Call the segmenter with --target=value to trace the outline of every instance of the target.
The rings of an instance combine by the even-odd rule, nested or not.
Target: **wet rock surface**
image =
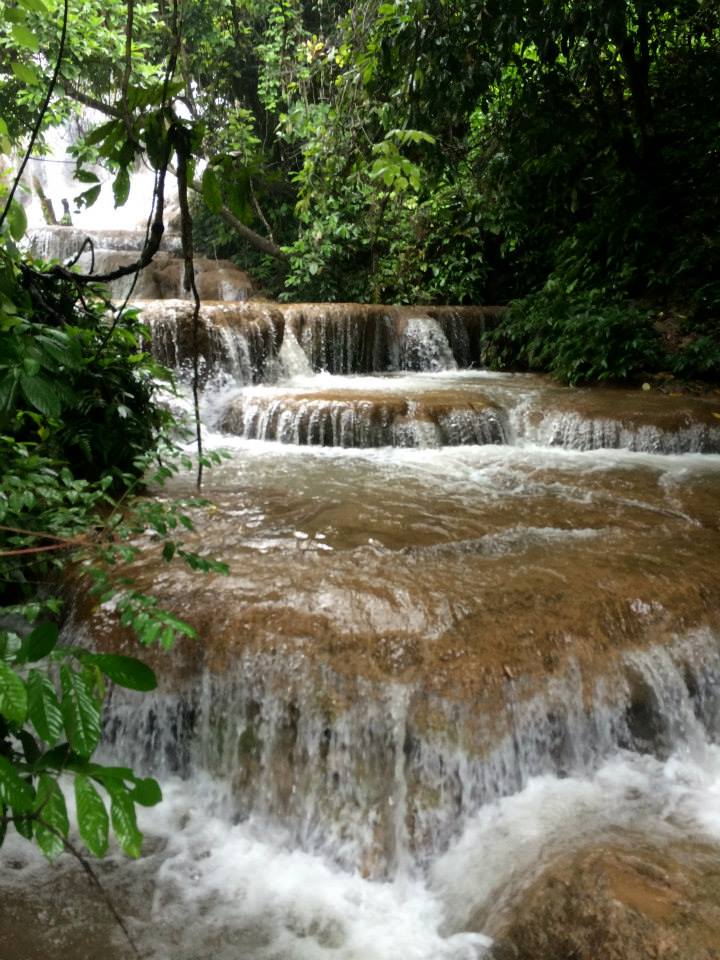
[[[579,662],[591,685],[595,676],[632,648],[671,641],[674,635],[704,625],[715,626],[720,595],[720,533],[714,492],[718,481],[712,464],[696,463],[691,486],[685,486],[686,465],[603,460],[579,464],[575,457],[498,453],[451,454],[446,450],[431,461],[423,454],[398,454],[390,481],[384,464],[366,456],[290,457],[280,467],[275,456],[254,448],[210,477],[206,493],[213,505],[196,515],[196,547],[231,564],[229,577],[199,577],[155,563],[149,551],[138,571],[141,585],[159,587],[165,602],[202,629],[204,661],[222,670],[245,650],[298,650],[342,673],[420,684],[427,690],[461,702],[505,696],[510,685],[522,697],[539,682]]]
[[[634,960],[716,960],[720,955],[720,865],[717,848],[699,843],[672,844],[653,848],[644,843],[609,844],[580,851],[550,866],[506,908],[504,920],[497,922],[497,942],[491,953],[493,960]]]

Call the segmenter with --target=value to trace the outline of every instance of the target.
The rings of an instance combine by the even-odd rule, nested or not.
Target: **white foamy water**
[[[342,871],[329,859],[291,848],[282,832],[253,821],[233,825],[212,800],[223,793],[222,786],[200,776],[188,782],[172,780],[164,785],[164,803],[140,816],[150,853],[139,863],[128,863],[114,854],[104,883],[127,903],[126,920],[146,957],[186,960],[212,956],[216,960],[448,960],[478,960],[492,940],[480,930],[467,930],[482,916],[490,927],[500,908],[554,857],[622,831],[640,841],[645,837],[657,841],[693,838],[720,843],[720,748],[705,743],[699,754],[675,753],[665,762],[625,751],[614,755],[592,777],[535,777],[519,792],[483,807],[444,854],[425,873],[403,874],[388,882],[369,881],[356,872]],[[1,855],[15,863],[10,879],[22,878],[26,890],[48,881],[47,866],[28,845],[13,835]],[[53,869],[54,885],[60,896],[78,866],[67,857]],[[119,947],[123,938],[98,909],[98,924]],[[9,895],[8,873],[0,874],[0,890]],[[137,895],[146,888],[153,890],[149,901]]]

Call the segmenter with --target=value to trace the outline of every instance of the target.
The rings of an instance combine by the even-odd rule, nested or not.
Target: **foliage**
[[[419,0],[308,3],[300,0],[185,0],[179,61],[183,88],[175,90],[190,115],[196,153],[207,161],[196,210],[201,240],[209,251],[234,258],[257,275],[268,291],[289,300],[309,298],[458,302],[519,299],[557,277],[580,296],[603,289],[611,300],[650,302],[657,310],[676,304],[700,325],[718,318],[718,199],[713,186],[720,153],[720,139],[712,94],[720,81],[719,17],[710,0],[616,0],[600,5],[570,2]],[[91,132],[77,156],[109,165],[122,195],[128,169],[167,119],[155,110],[171,28],[166,4],[135,5],[136,24],[125,103],[132,116],[131,136],[115,110],[124,80],[124,3],[88,1],[72,16],[68,60],[62,75],[68,97],[94,103],[111,118],[99,150]],[[27,45],[10,21],[0,34],[11,67],[0,73],[0,111],[17,130],[16,105],[37,103],[40,89],[17,79],[12,63],[40,74],[40,49],[53,52],[54,35],[32,1],[17,13],[38,42]],[[73,109],[68,98],[56,98],[50,120],[57,123]],[[87,82],[87,63],[100,81]],[[58,0],[42,0],[56,14]]]
[[[602,291],[593,291],[577,296],[570,296],[555,282],[550,281],[543,290],[512,305],[506,320],[500,328],[493,332],[489,359],[496,365],[519,365],[531,370],[547,370],[560,379],[571,384],[586,382],[626,379],[653,369],[659,354],[659,339],[649,320],[647,313],[621,302],[609,300]]]
[[[4,399],[1,444],[4,470],[0,486],[0,778],[0,842],[9,823],[51,857],[63,851],[70,826],[60,777],[73,777],[80,835],[91,854],[102,855],[107,849],[109,823],[125,852],[138,857],[142,838],[136,825],[135,804],[154,804],[161,798],[158,785],[123,768],[106,767],[91,760],[101,732],[101,712],[109,681],[136,690],[154,689],[154,673],[137,659],[58,643],[63,602],[55,581],[70,557],[86,573],[98,603],[113,603],[121,624],[134,630],[141,643],[169,647],[178,633],[193,637],[195,631],[135,588],[119,569],[137,556],[148,533],[161,538],[163,556],[169,561],[178,556],[194,569],[224,571],[224,566],[186,549],[179,530],[193,530],[188,508],[202,507],[202,500],[164,502],[132,495],[148,477],[157,485],[189,462],[173,454],[161,432],[174,425],[156,403],[154,378],[160,371],[139,344],[140,329],[135,312],[128,312],[112,327],[104,303],[87,294],[75,301],[62,282],[49,282],[40,264],[20,256],[12,243],[1,254],[6,266],[0,390]],[[42,309],[28,292],[30,275],[44,293]],[[100,788],[109,799],[109,815]],[[164,461],[156,462],[164,445]]]
[[[62,643],[65,590],[59,576],[69,561],[85,576],[98,604],[112,604],[122,626],[132,629],[141,643],[170,647],[177,635],[195,636],[194,630],[141,591],[123,571],[153,535],[166,561],[180,560],[196,570],[224,572],[224,566],[187,548],[182,533],[193,529],[189,510],[204,506],[201,500],[165,502],[140,496],[145,482],[160,483],[191,462],[172,445],[171,436],[179,427],[158,402],[159,383],[171,379],[143,348],[148,336],[135,310],[112,307],[105,290],[61,266],[43,263],[18,250],[27,224],[22,207],[0,180],[0,452],[4,460],[0,488],[0,846],[10,824],[51,858],[72,847],[64,787],[73,782],[79,834],[92,855],[106,853],[110,826],[124,852],[138,857],[142,840],[134,806],[155,804],[162,798],[158,784],[129,770],[92,761],[100,738],[102,710],[109,683],[145,692],[157,685],[153,671],[137,659]],[[141,83],[123,88],[121,114],[90,134],[78,152],[80,182],[91,184],[83,202],[93,203],[98,178],[80,166],[86,159],[100,157],[114,170],[114,194],[118,206],[127,199],[130,167],[141,150],[156,168],[160,185],[171,154],[185,160],[194,142],[196,124],[179,121],[170,100],[178,91],[169,71],[160,83],[156,72],[140,70]],[[13,76],[24,82],[28,104],[33,106],[39,41],[34,31],[50,26],[57,4],[26,0],[17,8],[3,5],[11,39],[31,57],[11,62]],[[0,131],[7,140],[17,140],[22,131],[16,112]],[[104,11],[108,30],[125,16],[124,3]],[[8,83],[0,84],[0,105],[8,107]],[[78,50],[80,21],[74,19],[71,32]],[[64,67],[72,75],[72,57]]]
[[[581,306],[594,291],[626,306],[630,324],[638,301],[657,312],[670,308],[688,316],[682,357],[675,365],[687,374],[707,372],[700,337],[714,335],[720,309],[717,192],[714,188],[720,143],[713,93],[720,82],[720,20],[711,0],[611,0],[607,3],[456,0],[403,0],[398,3],[273,0],[185,0],[174,109],[159,108],[171,27],[170,5],[135,4],[135,28],[129,63],[125,56],[125,3],[85,0],[70,19],[69,53],[61,75],[65,96],[54,98],[47,122],[58,122],[88,102],[106,113],[109,121],[78,144],[80,167],[97,160],[111,171],[119,201],[127,188],[129,169],[143,153],[157,160],[160,132],[170,123],[188,128],[196,157],[203,158],[194,213],[198,236],[208,253],[234,258],[270,293],[285,299],[462,302],[514,301],[542,290],[554,277]],[[0,30],[6,65],[0,68],[0,113],[10,131],[22,130],[42,94],[42,65],[55,49],[58,0],[2,1],[3,11],[15,11]],[[100,184],[86,179],[82,202],[92,203]]]

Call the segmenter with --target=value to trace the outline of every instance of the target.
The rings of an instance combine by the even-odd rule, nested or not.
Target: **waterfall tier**
[[[533,375],[492,375],[471,369],[482,366],[486,333],[497,320],[497,308],[457,307],[403,307],[351,304],[282,304],[254,301],[245,303],[207,303],[202,306],[198,340],[203,379],[211,396],[214,377],[241,387],[277,384],[275,389],[246,391],[213,406],[212,422],[223,431],[246,438],[325,446],[426,446],[497,443],[562,447],[576,450],[623,449],[662,454],[720,452],[720,405],[714,397],[692,397],[625,389],[569,389]],[[193,349],[190,305],[177,300],[144,304],[144,315],[152,330],[152,348],[158,359],[188,379]]]
[[[197,513],[197,547],[230,563],[231,576],[199,578],[177,569],[171,576],[151,545],[135,570],[142,588],[162,591],[164,602],[201,630],[202,644],[188,643],[168,662],[157,656],[165,691],[141,702],[116,699],[108,734],[119,750],[166,776],[209,776],[222,784],[222,807],[230,818],[254,819],[286,833],[292,845],[378,877],[435,863],[486,805],[524,789],[534,777],[588,777],[620,748],[664,762],[676,749],[700,750],[720,733],[720,569],[706,560],[720,551],[720,525],[715,497],[718,458],[616,453],[598,456],[544,448],[475,447],[435,450],[329,450],[254,444],[212,474],[206,492],[212,509]],[[124,643],[105,612],[78,607],[77,618],[116,650]]]
[[[393,875],[401,865],[410,871],[437,859],[483,806],[521,791],[534,776],[587,776],[618,747],[665,758],[692,740],[699,748],[720,730],[720,693],[714,681],[720,676],[720,634],[699,633],[686,636],[667,649],[624,653],[604,674],[586,676],[575,662],[529,695],[507,679],[505,705],[499,710],[490,700],[450,701],[430,695],[419,687],[372,682],[315,668],[304,654],[285,652],[241,656],[223,673],[207,672],[196,683],[136,702],[131,696],[116,697],[106,738],[131,753],[135,768],[192,777],[203,771],[225,784],[223,803],[230,815],[244,820],[251,816],[285,831],[291,843],[374,877]]]
[[[317,389],[311,392],[243,391],[226,405],[220,425],[222,430],[244,438],[295,444],[348,447],[435,447],[468,444],[505,443],[506,434],[501,413],[488,401],[481,397],[471,400],[450,390],[422,393],[416,396],[367,391],[324,391]]]
[[[249,281],[199,260],[208,277],[198,331],[205,450],[224,448],[230,457],[209,473],[187,546],[227,562],[230,574],[201,576],[163,560],[151,535],[127,573],[166,608],[198,628],[200,641],[184,641],[170,656],[144,650],[162,682],[159,691],[142,697],[114,690],[104,732],[108,757],[162,778],[167,801],[143,815],[150,855],[130,868],[113,855],[102,874],[147,957],[267,960],[478,960],[489,955],[487,934],[500,937],[507,957],[532,938],[535,923],[550,935],[542,872],[549,864],[558,873],[601,861],[611,880],[632,856],[642,876],[649,843],[670,836],[684,864],[718,854],[720,822],[714,810],[720,785],[720,537],[720,407],[716,400],[621,389],[569,390],[540,377],[483,371],[486,335],[498,318],[498,308],[235,302],[251,294]],[[62,864],[52,879],[62,903],[61,922],[49,924],[59,956],[117,955],[108,925]],[[48,956],[30,922],[47,876],[10,838],[11,871],[0,871],[5,927],[31,956]],[[187,300],[142,302],[155,356],[178,373],[179,393],[167,402],[185,404],[195,337]],[[136,653],[111,608],[99,607],[77,582],[71,640]],[[177,293],[179,263],[173,237],[135,291],[140,298]],[[97,245],[97,263],[116,264],[133,258],[139,236],[114,232]],[[63,259],[77,250],[78,237],[68,230],[38,232],[45,256]],[[163,495],[194,495],[193,479],[179,475]]]
[[[145,242],[145,232],[141,230],[87,231],[70,227],[48,226],[31,230],[29,234],[31,248],[34,254],[44,260],[65,263],[76,257],[88,237],[92,242],[92,249],[86,248],[77,262],[80,272],[102,274],[135,263]],[[191,294],[183,288],[183,265],[179,233],[165,232],[160,250],[149,265],[140,272],[132,290],[132,300],[191,299]],[[229,261],[198,257],[194,261],[198,291],[203,300],[244,301],[255,292],[250,277]],[[111,283],[110,290],[115,299],[124,300],[134,282],[131,275]]]
[[[253,332],[259,324],[273,331],[274,357],[279,352],[285,329],[289,329],[302,349],[312,370],[335,374],[372,373],[400,370],[447,370],[481,365],[486,324],[492,324],[497,316],[497,308],[467,307],[406,307],[354,304],[279,304],[267,302],[203,304],[200,350],[211,368],[221,366],[242,384],[248,382],[248,373],[243,365],[233,366],[234,356],[247,356],[256,367],[265,362],[266,354],[256,363]],[[153,331],[153,348],[160,361],[181,369],[192,355],[191,311],[188,305],[172,301],[145,304],[145,316]],[[249,382],[267,379],[253,369]],[[212,345],[223,342],[224,350]]]

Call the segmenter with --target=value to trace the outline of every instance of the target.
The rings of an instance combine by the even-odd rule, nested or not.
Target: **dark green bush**
[[[490,352],[494,365],[520,366],[529,370],[547,371],[568,384],[609,380],[624,380],[658,367],[660,355],[660,342],[647,313],[629,304],[607,298],[599,290],[573,296],[551,281],[542,291],[514,303],[493,335]]]

